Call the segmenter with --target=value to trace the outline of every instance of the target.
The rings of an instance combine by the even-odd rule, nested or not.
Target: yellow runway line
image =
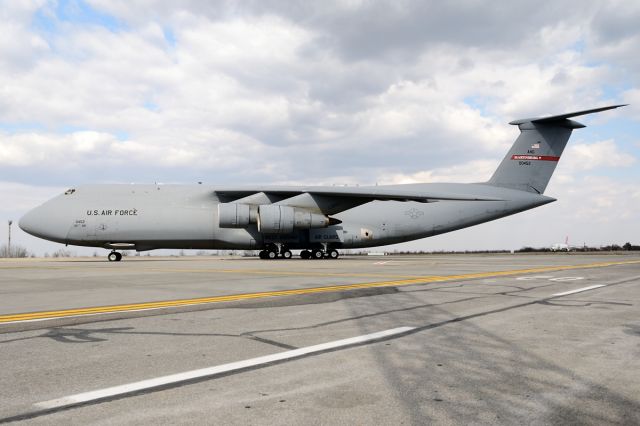
[[[482,278],[496,277],[568,270],[605,267],[619,265],[638,264],[640,261],[622,261],[618,262],[606,262],[577,265],[570,265],[543,267],[515,270],[484,272],[457,275],[437,276],[427,276],[387,281],[337,285],[318,287],[230,295],[152,302],[104,306],[37,312],[0,315],[0,324],[18,322],[111,313],[156,309],[245,300],[295,295],[300,295],[370,288],[389,287]]]
[[[332,273],[317,271],[304,272],[294,271],[272,270],[237,269],[188,269],[170,268],[166,269],[158,268],[153,268],[148,271],[161,272],[184,273],[220,273],[225,274],[229,273],[236,274],[259,275],[297,276],[320,277],[371,277],[394,278],[422,278],[418,275],[385,274],[373,273]]]
[[[307,272],[278,270],[242,269],[226,269],[206,268],[202,269],[170,268],[143,268],[141,272],[174,273],[203,273],[236,274],[257,275],[294,276],[317,277],[337,277],[374,278],[378,277],[387,278],[419,278],[419,275],[386,274],[374,273],[329,273],[320,271],[314,272]],[[32,266],[0,266],[0,270],[17,270],[32,269]],[[42,270],[68,270],[73,269],[68,265],[63,266],[49,266],[38,268]],[[113,271],[113,265],[106,265],[92,269],[94,270],[101,269],[99,270]],[[79,268],[74,269],[79,271]]]

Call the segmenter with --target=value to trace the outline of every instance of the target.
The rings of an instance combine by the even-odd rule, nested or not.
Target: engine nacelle
[[[248,204],[226,203],[220,203],[218,206],[219,226],[222,228],[239,228],[246,227],[251,223],[256,223],[257,219],[257,208]]]
[[[260,205],[258,212],[258,218],[257,222],[259,232],[270,234],[289,234],[295,229],[305,229],[326,227],[330,225],[330,220],[327,216],[288,206],[272,205]]]
[[[330,218],[324,215],[314,213],[304,210],[298,209],[294,209],[294,227],[299,229],[322,228],[329,226],[330,222]]]
[[[258,231],[262,233],[279,234],[287,234],[292,232],[294,228],[294,219],[295,215],[293,207],[274,205],[260,205],[258,213],[258,219],[257,223]]]
[[[289,234],[295,229],[300,229],[323,228],[328,226],[333,223],[339,222],[324,215],[315,213],[306,210],[288,206],[272,205],[262,205],[258,206],[239,203],[220,203],[218,206],[219,228],[243,228],[255,223],[257,223],[259,232],[270,234]]]

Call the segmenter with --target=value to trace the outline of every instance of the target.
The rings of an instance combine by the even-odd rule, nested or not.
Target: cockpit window
[[[67,189],[69,190],[65,191],[64,195],[69,195],[73,194],[76,190],[72,188],[73,189]]]

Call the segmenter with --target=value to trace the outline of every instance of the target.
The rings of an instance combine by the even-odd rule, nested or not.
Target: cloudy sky
[[[409,244],[403,247],[430,249],[516,249],[526,245],[543,246],[562,241],[567,234],[573,244],[640,243],[640,18],[639,1],[554,1],[541,8],[538,1],[488,2],[475,0],[443,1],[216,1],[120,0],[0,1],[0,220],[18,219],[24,212],[67,188],[81,183],[140,182],[238,184],[358,184],[421,182],[470,182],[487,180],[519,132],[510,120],[628,102],[625,108],[579,119],[589,127],[575,132],[546,192],[559,202],[492,223]],[[60,247],[39,241],[14,227],[14,240],[38,254]]]

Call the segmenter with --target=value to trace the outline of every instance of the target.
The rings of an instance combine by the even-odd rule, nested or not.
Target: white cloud
[[[548,192],[561,201],[561,217],[566,217],[568,223],[574,219],[574,223],[565,224],[576,230],[583,227],[580,233],[584,234],[595,233],[601,235],[612,234],[612,238],[620,239],[631,238],[638,228],[637,219],[640,215],[640,190],[634,182],[622,182],[617,179],[600,176],[588,175],[574,182],[554,184]],[[595,225],[600,224],[607,226],[597,231]]]
[[[168,140],[160,140],[155,144],[143,143],[136,140],[120,140],[114,135],[106,133],[90,131],[83,131],[62,135],[35,133],[12,135],[0,134],[0,164],[9,167],[42,167],[60,169],[84,169],[103,166],[114,166],[137,167],[150,163],[168,167],[210,167],[219,170],[227,170],[237,167],[250,167],[251,163],[245,155],[259,156],[264,147],[256,141],[243,135],[222,130],[192,136],[190,144]]]
[[[9,73],[15,75],[32,65],[41,55],[49,51],[49,45],[43,37],[31,31],[30,25],[33,14],[45,4],[45,0],[33,1],[26,1],[16,2],[3,2],[0,12],[0,48],[0,74]]]
[[[623,102],[630,105],[625,107],[625,112],[630,116],[635,117],[636,121],[640,121],[640,88],[634,88],[627,90],[622,94]]]
[[[0,164],[5,166],[18,167],[43,165],[65,168],[79,161],[83,158],[95,157],[108,149],[108,146],[116,142],[115,138],[108,134],[90,131],[85,131],[59,136],[54,136],[35,133],[25,133],[14,135],[0,134]]]
[[[383,176],[380,183],[389,184],[430,183],[433,182],[459,182],[463,183],[486,182],[492,175],[499,163],[499,160],[474,160],[462,164],[444,168],[439,168],[432,170],[422,171],[408,175],[404,174],[396,174],[388,176]]]
[[[626,153],[620,151],[613,140],[606,140],[589,144],[573,144],[568,146],[566,151],[563,155],[563,168],[566,170],[578,171],[591,170],[598,168],[603,168],[610,167],[614,168],[627,167],[635,164],[636,159],[633,155]]]

